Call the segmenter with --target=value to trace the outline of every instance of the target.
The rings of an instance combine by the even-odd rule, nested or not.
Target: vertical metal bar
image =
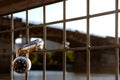
[[[44,29],[43,27],[44,34],[43,32],[44,44],[44,50],[46,50],[46,35],[47,37],[46,32],[46,24],[45,26],[46,22],[46,8],[44,3],[43,6],[43,23],[44,27],[43,25]],[[43,59],[43,80],[46,80],[46,52],[44,52]],[[44,2],[44,1],[43,0],[43,2]]]
[[[14,21],[13,14],[11,14],[11,45],[12,49],[11,60],[11,74],[10,72],[11,78],[9,79],[13,80],[14,79],[13,68],[12,64],[14,57],[14,30],[13,32],[14,28]]]
[[[115,5],[116,12],[115,15],[115,44],[118,45],[119,45],[119,41],[118,32],[118,4],[119,6],[118,0],[116,0]],[[119,48],[115,48],[115,50],[116,62],[115,61],[116,65],[115,70],[116,75],[115,76],[115,80],[119,80]]]
[[[29,29],[28,16],[28,8],[26,11],[26,28],[27,26],[26,33],[26,43],[29,43]],[[29,73],[27,71],[25,74],[25,80],[29,80],[29,79],[28,76],[29,78]],[[25,54],[27,55],[25,56],[29,58],[29,54]]]
[[[63,0],[63,47],[66,48],[66,20],[65,22],[66,16],[66,0]],[[63,52],[63,80],[66,80],[66,52]]]
[[[26,28],[27,26],[26,33],[26,43],[29,43],[29,25],[28,18],[29,14],[28,16],[28,10],[26,10]],[[28,57],[29,57],[29,54],[25,55]]]
[[[90,44],[90,31],[89,33],[90,29],[90,28],[89,24],[90,26],[89,21],[89,6],[90,8],[89,4],[89,0],[87,0],[87,80],[90,80],[90,48],[89,50]]]

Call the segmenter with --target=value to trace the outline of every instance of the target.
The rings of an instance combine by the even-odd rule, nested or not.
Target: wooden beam
[[[15,2],[14,1],[10,4],[5,3],[7,4],[3,5],[1,5],[0,8],[0,16],[8,15],[9,14],[22,11],[28,9],[30,9],[42,6],[43,4],[43,0],[20,0],[19,2],[19,0]],[[61,0],[44,0],[44,4],[46,5],[58,2],[63,1]],[[7,1],[6,0],[6,2],[7,2]],[[0,4],[1,4],[1,3],[0,2]]]

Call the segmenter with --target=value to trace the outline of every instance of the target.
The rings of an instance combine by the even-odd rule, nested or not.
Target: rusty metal
[[[29,43],[30,39],[29,41],[29,29],[28,16],[28,10],[26,10],[26,43]],[[29,54],[27,54],[26,57],[29,57]]]
[[[92,18],[102,16],[111,14],[115,14],[116,11],[114,9],[113,11],[109,11],[95,14],[89,15],[89,18]],[[86,19],[88,17],[86,16],[82,16],[80,17],[73,18],[67,19],[66,18],[66,22],[78,20]],[[49,25],[53,24],[62,23],[63,21],[64,20],[59,20],[57,21],[45,23],[46,26]],[[22,28],[13,29],[14,31],[27,29],[27,27],[20,27]],[[4,31],[0,31],[0,33],[4,33],[12,31],[10,30],[6,30]],[[29,28],[34,28],[34,26],[29,26]],[[117,11],[120,12],[120,10]],[[45,25],[43,24],[42,24],[40,25]],[[39,27],[39,26],[38,25],[38,27]]]
[[[26,43],[29,43],[29,30],[28,25],[29,27],[28,18],[28,10],[26,8],[26,28],[27,26],[26,33]],[[29,80],[29,73],[27,71],[25,74],[25,80]],[[26,57],[29,58],[29,54],[26,54]]]
[[[90,13],[89,15],[90,10],[89,12],[90,7],[89,4],[90,4],[89,0],[87,0],[87,36],[86,34],[87,38],[87,43],[86,41],[87,49],[87,80],[90,80],[90,48],[89,50],[90,46],[90,23],[89,25],[90,21],[89,23],[90,18],[89,20]]]
[[[14,30],[13,32],[14,26],[14,21],[13,14],[11,14],[11,45],[12,49],[11,58],[11,71],[10,76],[11,78],[9,79],[13,80],[14,79],[13,68],[12,64],[14,57]]]
[[[66,49],[66,41],[67,43],[66,38],[66,0],[63,0],[63,48]],[[63,54],[63,80],[66,80],[66,51],[64,51]]]
[[[76,51],[85,51],[87,48],[88,47],[76,47],[72,48],[59,49],[45,50],[40,50],[40,52],[63,52],[71,50]],[[94,50],[99,50],[106,49],[104,50],[108,49],[111,49],[120,48],[120,45],[102,45],[100,46],[93,46],[89,47],[89,48],[91,51]],[[96,54],[97,54],[97,53],[96,52]]]
[[[119,33],[118,20],[118,11],[119,5],[118,7],[119,3],[118,1],[120,0],[114,0],[116,1],[115,4],[115,11],[116,9],[115,13],[116,11],[115,16],[115,44],[118,45],[119,45],[119,40],[118,33],[119,35],[118,31]],[[116,60],[115,65],[115,80],[119,80],[119,48],[116,47],[115,50],[115,60],[116,58],[115,62]]]
[[[119,23],[118,16],[119,18],[118,14],[120,11],[120,9],[118,9],[119,4],[118,0],[116,0],[115,5],[115,10],[93,14],[90,15],[90,0],[88,0],[86,1],[87,5],[86,10],[87,10],[87,14],[86,16],[82,16],[68,19],[66,19],[66,0],[63,0],[63,20],[56,21],[52,22],[48,22],[47,24],[46,19],[46,6],[45,4],[41,5],[43,6],[43,24],[40,25],[44,26],[43,29],[43,34],[44,44],[45,42],[44,47],[44,49],[40,51],[40,52],[44,53],[43,58],[43,80],[46,80],[46,52],[55,52],[59,51],[63,52],[63,80],[66,80],[66,51],[70,50],[77,51],[81,51],[85,50],[87,54],[87,73],[86,71],[87,75],[87,77],[86,75],[87,80],[90,80],[90,73],[91,75],[90,68],[90,64],[91,66],[90,59],[90,51],[94,50],[107,49],[115,49],[115,60],[116,58],[115,67],[115,80],[119,80],[119,49],[120,49],[118,33],[119,32],[118,30],[119,28],[118,21]],[[92,46],[90,44],[90,18],[98,17],[101,16],[108,15],[110,14],[115,14],[115,44],[111,45]],[[79,20],[83,20],[81,19],[86,19],[86,28],[87,32],[86,39],[87,37],[86,46],[84,47],[78,47],[70,48],[66,48],[66,42],[67,38],[66,31],[66,22],[74,21]],[[47,50],[46,48],[47,32],[47,25],[53,24],[57,24],[55,23],[63,23],[63,33],[62,38],[63,36],[63,49],[57,49]],[[11,48],[12,46],[12,53],[14,50],[14,31],[22,30],[26,30],[26,43],[29,43],[29,29],[34,28],[36,27],[32,26],[29,26],[28,21],[28,10],[26,10],[26,27],[22,28],[14,29],[14,23],[13,14],[11,14],[11,28],[10,30],[0,31],[0,33],[12,32],[11,33],[11,37],[12,43]],[[13,68],[11,65],[11,80],[13,80]],[[25,78],[25,80],[26,80],[30,79],[28,77],[28,73],[26,73]],[[12,56],[11,61],[12,63],[13,58]],[[28,57],[29,57],[29,55],[25,55]],[[39,27],[38,25],[37,27]]]
[[[43,50],[46,50],[46,37],[47,39],[46,35],[47,36],[46,23],[46,7],[44,1],[43,2],[43,39],[45,44],[44,45]],[[43,55],[43,80],[46,80],[46,52],[44,52]]]
[[[115,14],[115,10],[111,10],[113,11],[108,11],[94,14],[89,15],[89,18],[100,17],[98,16],[103,16],[111,14]],[[78,20],[86,19],[88,17],[86,16],[79,16],[81,17],[77,16],[79,17],[69,18],[71,19],[66,19],[66,22]],[[49,22],[45,24],[47,25],[59,23],[62,23],[64,21],[62,20],[57,20],[59,21]],[[120,12],[120,9],[117,11]]]

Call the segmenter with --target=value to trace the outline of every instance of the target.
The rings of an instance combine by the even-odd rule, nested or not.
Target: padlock
[[[16,57],[13,62],[13,68],[15,72],[20,73],[24,73],[28,72],[31,68],[31,64],[32,65],[30,60],[27,55],[32,52],[34,51],[38,51],[38,49],[42,49],[44,44],[42,40],[36,39],[38,40],[33,41],[28,44],[26,44],[19,48],[18,49],[16,52]],[[26,56],[18,56],[21,54],[26,54]]]

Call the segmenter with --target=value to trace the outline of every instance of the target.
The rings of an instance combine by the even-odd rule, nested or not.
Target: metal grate
[[[44,45],[44,49],[40,52],[43,52],[44,53],[43,58],[43,80],[46,80],[46,54],[47,52],[51,52],[62,51],[63,53],[63,80],[67,80],[66,75],[67,77],[66,70],[66,51],[70,50],[77,51],[77,50],[81,51],[86,50],[87,56],[86,55],[87,61],[86,59],[87,63],[86,61],[87,66],[87,70],[86,74],[87,72],[86,78],[87,80],[91,80],[91,66],[90,68],[91,64],[91,60],[90,62],[91,56],[90,58],[91,52],[92,50],[109,49],[114,48],[115,50],[115,60],[116,58],[115,63],[115,80],[119,80],[119,47],[120,49],[119,41],[118,32],[119,34],[118,30],[119,26],[118,24],[119,20],[118,20],[120,9],[119,11],[118,5],[119,7],[119,3],[118,1],[120,0],[115,0],[115,10],[111,11],[104,12],[90,15],[90,0],[86,0],[87,7],[86,8],[86,12],[87,10],[86,14],[88,15],[84,16],[78,17],[67,19],[66,18],[66,0],[63,0],[63,20],[56,21],[52,22],[46,22],[46,6],[43,0],[43,23],[42,25],[44,26],[43,31],[43,39],[45,43]],[[91,38],[90,35],[90,18],[97,17],[105,15],[109,15],[110,14],[115,14],[115,44],[113,45],[109,45],[95,46],[91,46],[90,39]],[[87,30],[86,39],[87,39],[86,42],[86,46],[84,47],[70,48],[66,48],[67,37],[66,30],[66,23],[71,21],[82,20],[82,19],[86,19],[86,32]],[[57,49],[47,50],[46,48],[47,32],[47,25],[53,24],[57,24],[55,23],[63,23],[63,49]],[[11,62],[12,64],[13,59],[14,45],[14,35],[15,31],[17,31],[18,29],[15,29],[14,27],[14,23],[13,14],[11,14],[11,28],[10,30],[0,31],[0,33],[4,33],[11,32],[11,39],[12,43],[11,48],[12,46],[12,53],[11,51],[12,56],[11,58]],[[19,28],[20,31],[21,30],[26,30],[26,43],[30,42],[29,41],[29,29],[32,28],[34,29],[34,27],[30,26],[28,22],[29,14],[28,15],[28,10],[26,10],[26,27],[22,28]],[[11,64],[11,79],[12,80],[14,80],[13,68]],[[25,80],[29,80],[29,75],[27,72],[25,75]],[[30,56],[28,55],[27,55],[28,57]]]

